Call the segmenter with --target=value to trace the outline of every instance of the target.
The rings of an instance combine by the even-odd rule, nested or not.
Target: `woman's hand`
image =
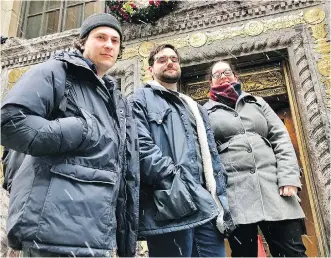
[[[283,186],[279,188],[280,191],[280,195],[283,196],[293,196],[297,195],[298,188],[296,186],[286,185],[288,186]]]

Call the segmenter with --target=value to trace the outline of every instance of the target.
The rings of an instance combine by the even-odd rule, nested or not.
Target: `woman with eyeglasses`
[[[301,236],[304,232],[303,220],[304,214],[300,206],[297,191],[301,188],[299,167],[294,149],[285,126],[268,104],[261,98],[242,91],[240,81],[231,64],[220,60],[210,68],[207,75],[210,83],[210,99],[204,106],[208,111],[211,124],[213,128],[219,154],[227,172],[227,189],[230,212],[237,227],[228,239],[232,252],[232,257],[257,257],[258,251],[257,238],[259,226],[268,244],[273,257],[305,257],[305,249]]]

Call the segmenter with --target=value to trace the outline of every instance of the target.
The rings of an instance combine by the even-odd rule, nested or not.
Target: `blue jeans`
[[[146,238],[150,257],[225,257],[225,253],[224,236],[220,233],[216,227],[215,220],[212,220],[200,226],[190,229],[163,234],[159,235],[149,236]]]

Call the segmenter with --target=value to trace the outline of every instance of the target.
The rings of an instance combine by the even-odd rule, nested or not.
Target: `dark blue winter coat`
[[[137,120],[139,143],[141,175],[140,213],[139,234],[145,236],[160,234],[192,228],[205,223],[214,218],[218,215],[218,209],[213,198],[201,181],[197,161],[197,152],[194,135],[186,108],[178,96],[164,88],[152,82],[136,90],[132,98],[134,114]],[[224,227],[230,232],[234,227],[229,210],[226,195],[225,171],[221,164],[206,110],[199,106],[200,113],[204,121],[216,184],[217,195],[224,209]]]
[[[3,102],[1,110],[1,144],[11,149],[28,154],[16,174],[12,182],[7,230],[9,245],[17,250],[25,246],[45,250],[63,255],[88,256],[112,256],[117,248],[119,256],[134,256],[135,252],[138,221],[139,169],[137,133],[130,106],[122,96],[113,78],[105,76],[100,80],[83,59],[79,52],[61,52],[46,62],[35,66],[22,76]],[[70,83],[69,87],[65,87],[65,81]]]

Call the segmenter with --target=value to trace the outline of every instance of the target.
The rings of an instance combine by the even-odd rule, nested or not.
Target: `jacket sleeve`
[[[1,144],[11,149],[36,156],[62,153],[74,150],[82,143],[85,122],[82,118],[73,117],[59,118],[55,120],[50,120],[49,118],[54,107],[55,96],[63,94],[65,86],[65,68],[62,62],[55,60],[50,60],[46,62],[35,66],[23,75],[8,94],[1,107]]]
[[[278,116],[264,100],[262,100],[262,108],[266,119],[268,124],[268,135],[267,137],[272,147],[276,157],[277,163],[277,170],[278,186],[280,187],[288,185],[297,186],[295,187],[301,188],[300,176],[300,172],[295,151],[294,150],[290,137],[285,126]]]
[[[22,153],[4,148],[3,157],[2,156],[3,170],[4,178],[3,185],[2,185],[4,189],[8,191],[10,193],[12,182],[15,175],[16,171],[18,171],[24,160],[26,156],[24,153]]]
[[[134,95],[131,100],[133,104],[133,111],[137,121],[137,125],[139,144],[140,165],[141,175],[141,180],[145,183],[151,185],[160,184],[165,184],[167,180],[163,180],[168,176],[173,175],[177,168],[176,167],[171,157],[163,155],[161,150],[154,142],[153,138],[152,138],[148,120],[147,119],[146,100],[143,91],[137,91]]]

